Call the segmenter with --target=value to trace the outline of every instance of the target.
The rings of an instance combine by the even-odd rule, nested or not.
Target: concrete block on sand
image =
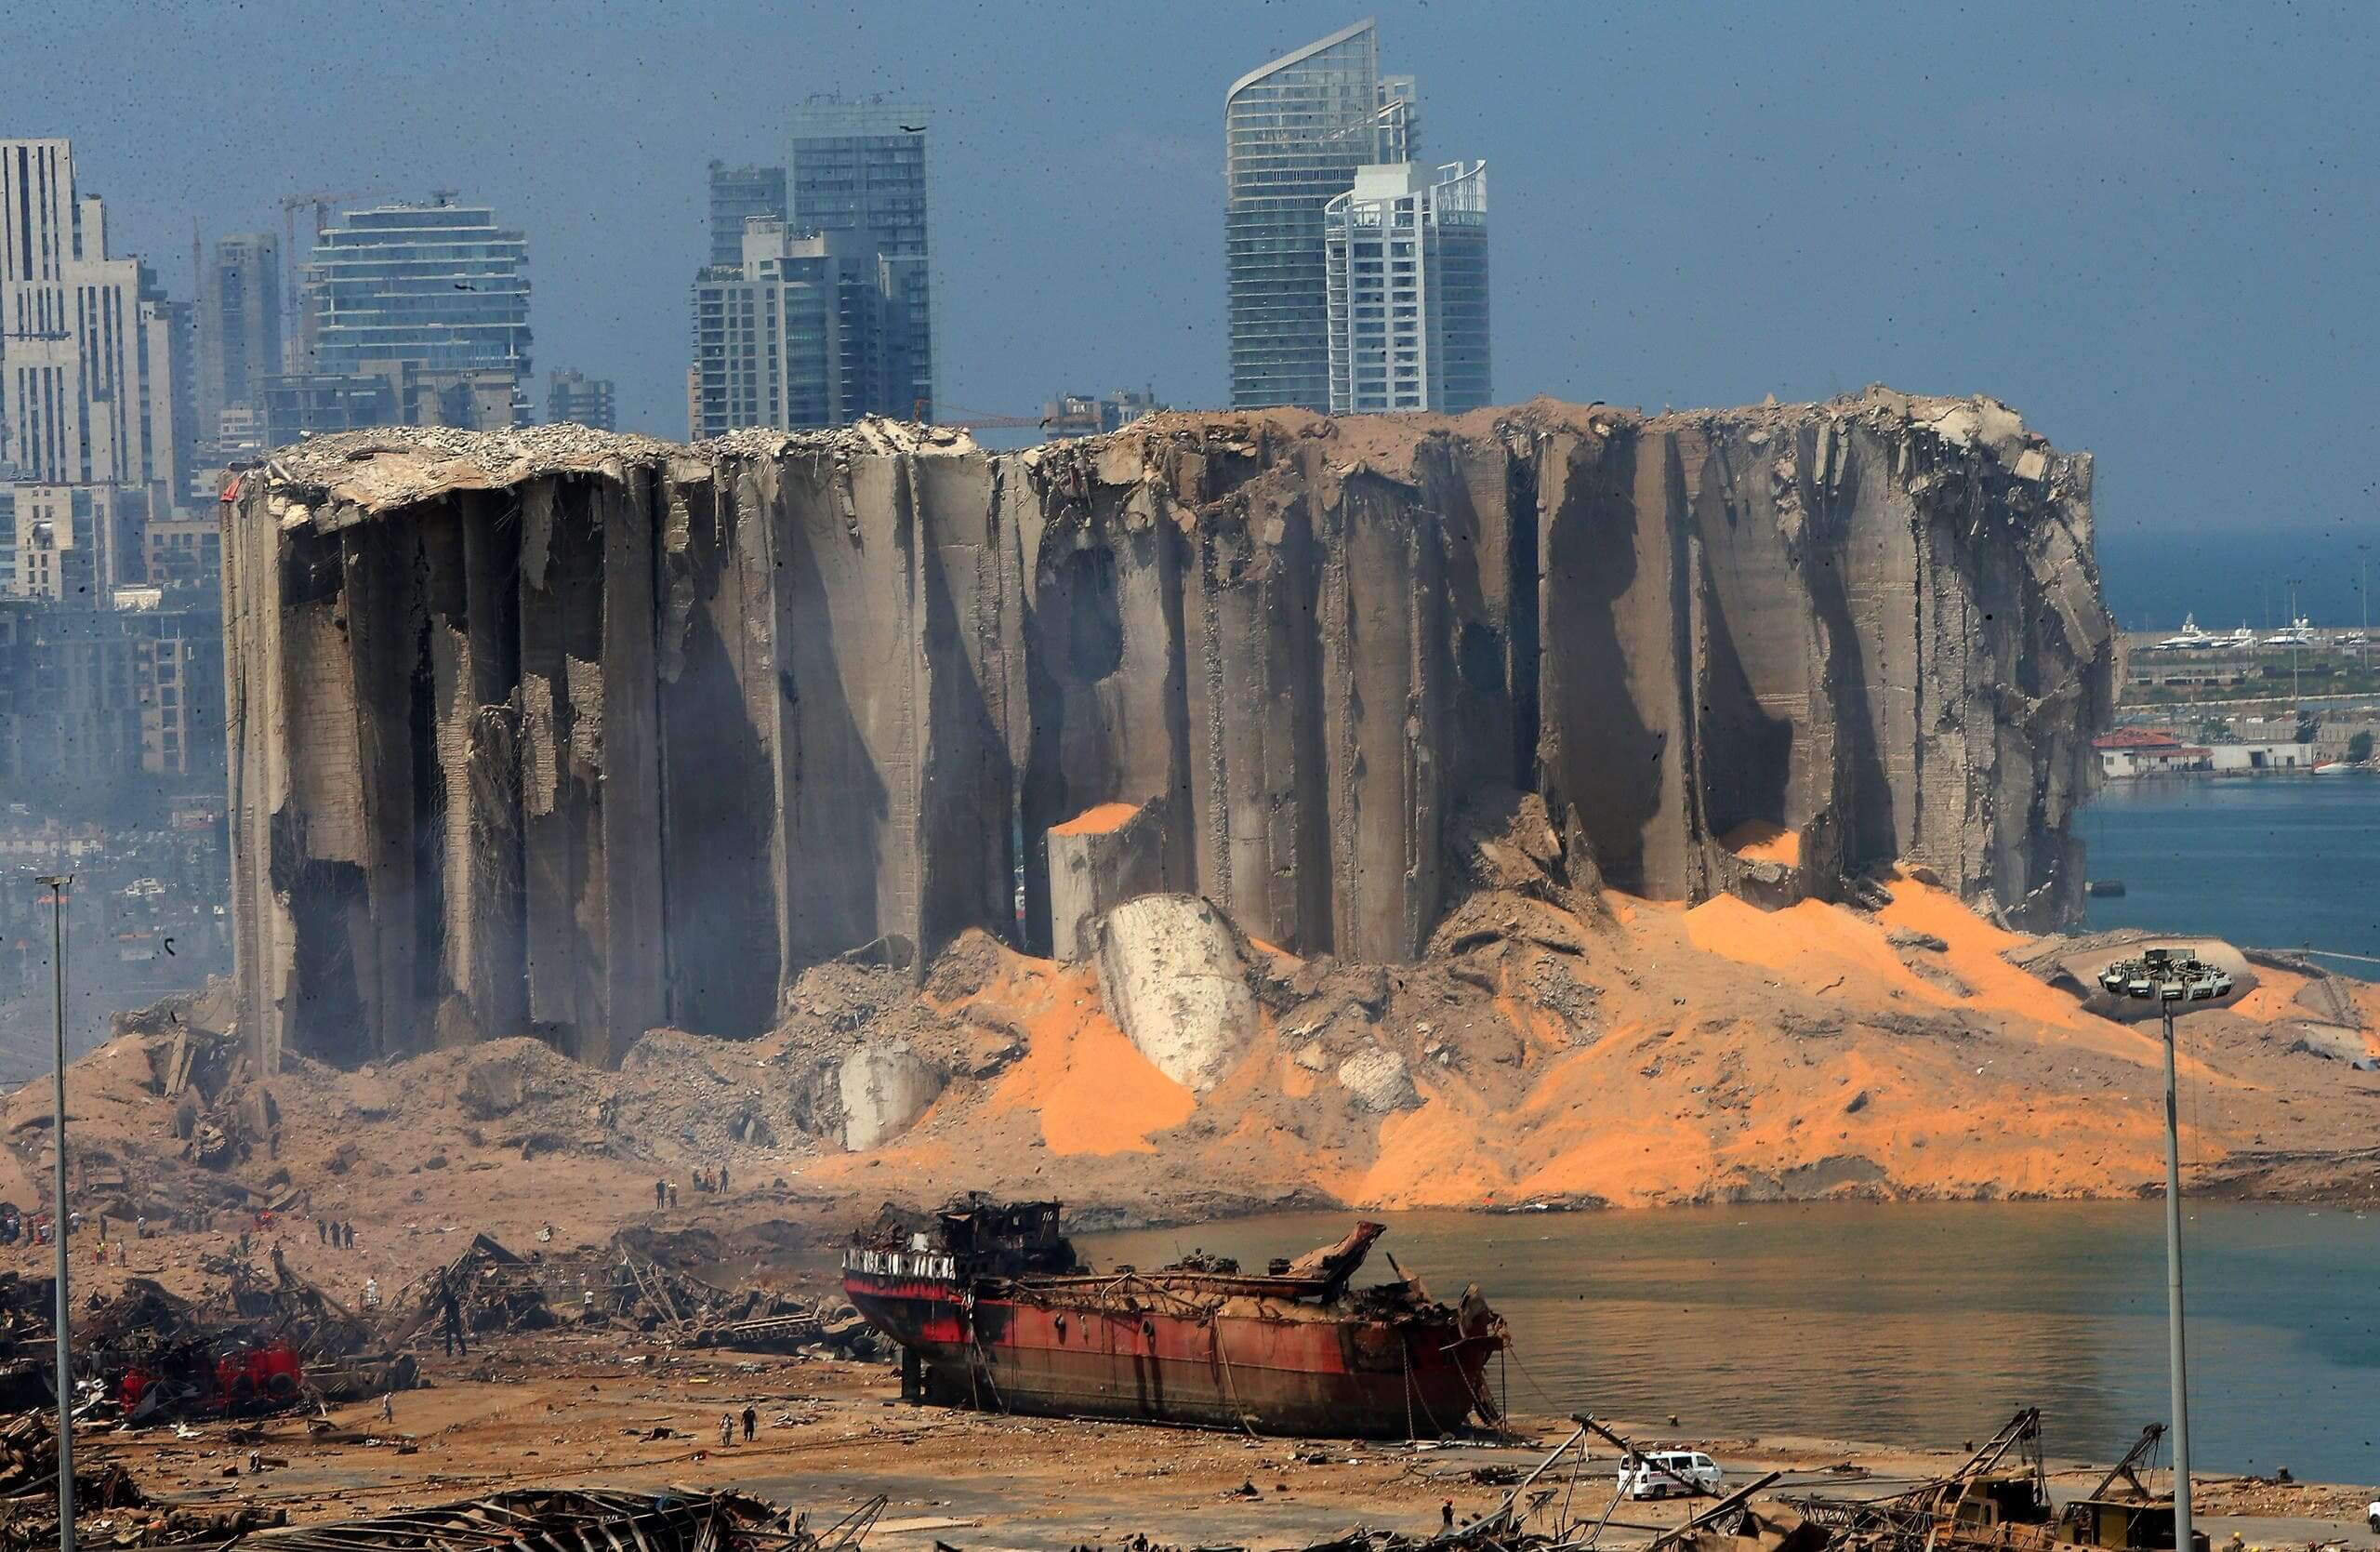
[[[1164,889],[1162,856],[1164,840],[1159,804],[1152,800],[1137,806],[1120,802],[1099,804],[1050,829],[1047,837],[1053,957],[1077,963],[1095,952],[1097,919],[1119,904]]]
[[[1257,1028],[1257,1011],[1236,935],[1220,913],[1203,898],[1180,895],[1151,895],[1111,909],[1100,923],[1097,966],[1103,1002],[1111,1018],[1138,1050],[1166,1076],[1199,1094],[1212,1089],[1238,1057]]]
[[[1376,1114],[1419,1108],[1422,1101],[1410,1076],[1408,1064],[1401,1055],[1379,1046],[1369,1046],[1347,1057],[1338,1068],[1337,1080],[1365,1108]]]
[[[906,1131],[943,1090],[946,1074],[903,1041],[862,1046],[843,1057],[838,1074],[838,1088],[844,1117],[844,1147],[852,1152],[866,1151]]]

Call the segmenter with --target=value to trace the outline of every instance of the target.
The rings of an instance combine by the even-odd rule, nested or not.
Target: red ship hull
[[[1504,1345],[1501,1331],[1465,1336],[1455,1312],[1366,1314],[1267,1296],[1263,1280],[1176,1277],[965,1279],[951,1274],[948,1257],[879,1254],[847,1265],[843,1289],[860,1313],[903,1346],[909,1382],[927,1401],[1028,1414],[1085,1416],[1235,1428],[1293,1436],[1391,1438],[1435,1437],[1462,1426],[1475,1413],[1494,1416],[1481,1379],[1488,1357]]]

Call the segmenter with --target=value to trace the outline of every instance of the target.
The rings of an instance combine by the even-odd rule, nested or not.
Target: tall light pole
[[[74,1486],[72,1429],[73,1385],[70,1335],[65,1067],[67,1062],[65,999],[65,942],[63,923],[72,874],[40,876],[37,882],[47,889],[53,910],[53,969],[55,1050],[53,1140],[55,1155],[53,1233],[55,1251],[55,1309],[58,1482],[60,1552],[74,1552]]]
[[[2367,676],[2370,671],[2370,653],[2371,643],[2368,570],[2371,547],[2370,543],[2359,542],[2360,572],[2359,590],[2361,602],[2362,621],[2360,628],[2360,655],[2361,669]]]
[[[2176,1053],[2174,1021],[2176,1007],[2222,999],[2234,988],[2230,975],[2196,958],[2188,948],[2150,948],[2137,959],[2119,961],[2100,972],[2100,988],[2113,995],[2159,1003],[2162,1026],[2165,1086],[2166,1240],[2169,1302],[2169,1338],[2176,1552],[2194,1552],[2189,1470],[2178,1138]]]
[[[2298,614],[2298,589],[2304,579],[2289,577],[2290,618],[2287,630],[2291,644],[2293,681],[2293,711],[2302,723],[2304,717],[2301,691],[2299,687],[2299,643],[2302,633],[2301,617]]]

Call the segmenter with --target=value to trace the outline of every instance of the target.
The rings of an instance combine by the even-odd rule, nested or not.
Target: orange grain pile
[[[1068,836],[1109,833],[1120,828],[1139,812],[1138,806],[1123,802],[1111,802],[1092,807],[1052,828],[1050,833]]]
[[[1157,1151],[1152,1136],[1188,1119],[1197,1105],[1190,1090],[1164,1075],[1137,1050],[1101,1007],[1095,975],[1088,965],[1064,969],[1045,962],[1020,961],[1003,976],[997,999],[1020,1015],[1027,1043],[1025,1056],[1000,1077],[985,1102],[994,1112],[1025,1109],[1038,1113],[1043,1145],[1059,1156]]]
[[[1721,838],[1721,843],[1740,859],[1752,862],[1772,862],[1790,867],[1798,866],[1800,859],[1800,836],[1798,832],[1765,821],[1752,820],[1740,824]]]

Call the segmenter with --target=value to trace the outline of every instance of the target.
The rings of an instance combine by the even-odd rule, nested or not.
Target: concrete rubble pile
[[[1414,960],[1474,882],[1455,843],[1525,797],[1543,808],[1544,868],[1562,888],[1695,899],[1731,890],[1764,905],[1851,893],[1863,872],[1897,858],[2028,928],[2070,921],[2084,887],[2071,822],[2110,697],[2111,636],[2091,552],[2089,457],[2055,451],[2003,405],[1870,391],[1824,404],[1659,415],[1539,402],[1513,410],[1334,422],[1296,413],[1158,416],[1106,436],[993,456],[957,432],[874,421],[833,434],[745,433],[693,447],[556,427],[492,436],[434,430],[339,434],[283,450],[227,497],[225,556],[240,1030],[263,1074],[287,1051],[348,1064],[521,1033],[608,1067],[651,1027],[746,1036],[768,1028],[803,971],[843,959],[915,975],[970,927],[1070,959],[1101,955],[1099,921],[1125,899],[1165,894],[1203,898],[1254,939],[1372,964]],[[904,1073],[867,1071],[860,1088],[906,1091]]]

